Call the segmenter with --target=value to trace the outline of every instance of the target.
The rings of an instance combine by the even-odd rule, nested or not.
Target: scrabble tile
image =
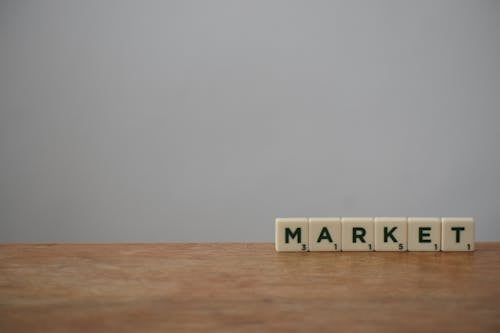
[[[308,218],[276,218],[275,235],[275,245],[276,251],[287,251],[291,252],[300,251],[308,251],[308,243],[309,239],[308,232],[309,223]]]
[[[375,245],[375,251],[407,251],[407,218],[403,217],[377,217],[374,219]]]
[[[342,251],[374,251],[374,227],[373,218],[342,218],[341,222],[342,244]]]
[[[408,251],[440,251],[441,247],[441,218],[430,218],[432,217],[424,218],[412,217],[408,219]]]
[[[341,219],[337,217],[331,218],[309,218],[309,251],[341,251]]]
[[[475,247],[475,223],[473,218],[442,218],[442,251],[474,251]]]

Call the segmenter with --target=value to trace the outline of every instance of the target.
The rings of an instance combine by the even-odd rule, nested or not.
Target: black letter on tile
[[[424,231],[430,231],[431,229],[431,227],[419,227],[419,243],[429,243],[432,241],[429,239],[424,239],[424,237],[426,237],[430,236],[430,233],[424,233]]]
[[[460,232],[465,230],[465,227],[452,227],[451,230],[456,232],[456,243],[459,243],[460,241]]]
[[[293,240],[297,235],[297,242],[300,243],[301,243],[301,229],[300,227],[295,229],[295,232],[292,233],[291,229],[287,227],[286,229],[285,227],[285,243],[289,243],[289,238],[290,236]]]
[[[397,228],[398,227],[394,227],[389,231],[388,232],[388,227],[384,227],[384,242],[387,243],[389,237],[391,238],[393,242],[398,242],[396,238],[394,237],[393,233]]]
[[[329,232],[327,228],[328,227],[323,227],[319,236],[317,240],[317,243],[320,243],[323,239],[327,239],[331,244],[333,241]]]
[[[364,236],[366,235],[366,231],[364,228],[358,227],[353,227],[353,231],[352,240],[353,243],[356,243],[356,239],[359,238],[363,244],[365,241]]]

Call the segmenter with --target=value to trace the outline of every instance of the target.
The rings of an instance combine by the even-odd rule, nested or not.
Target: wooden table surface
[[[96,331],[138,332],[147,331],[164,332],[201,331],[224,332],[261,332],[265,331],[308,332],[346,331],[351,332],[500,332],[500,243],[478,243],[475,253],[429,252],[410,252],[276,253],[272,243],[171,243],[167,244],[88,244],[0,245],[0,332],[43,332]]]

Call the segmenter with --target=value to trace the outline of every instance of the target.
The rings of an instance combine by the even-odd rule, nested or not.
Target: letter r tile
[[[342,218],[341,226],[342,240],[342,251],[374,251],[374,225],[373,218]]]

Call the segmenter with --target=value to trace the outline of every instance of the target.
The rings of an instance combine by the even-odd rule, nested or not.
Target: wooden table
[[[201,331],[224,332],[261,332],[265,331],[308,332],[373,332],[500,332],[500,243],[479,243],[475,253],[438,253],[410,252],[402,253],[360,252],[326,253],[276,253],[271,243],[224,243],[170,243],[165,244],[88,244],[0,245],[0,332],[66,332],[71,331],[164,332]]]

